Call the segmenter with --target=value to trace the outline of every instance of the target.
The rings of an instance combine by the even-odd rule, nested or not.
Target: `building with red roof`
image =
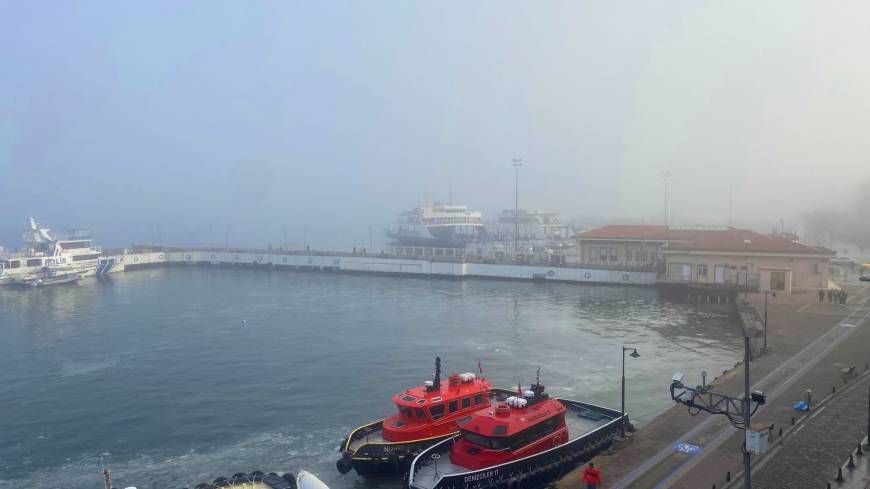
[[[580,233],[575,236],[579,246],[580,263],[584,266],[614,268],[649,268],[658,270],[662,281],[694,283],[715,286],[735,286],[753,289],[786,292],[826,289],[828,285],[830,260],[836,252],[825,248],[810,246],[779,237],[772,237],[749,230],[731,227],[640,225],[607,225]]]

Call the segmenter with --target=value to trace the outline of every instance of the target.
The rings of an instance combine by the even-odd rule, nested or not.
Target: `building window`
[[[821,273],[821,267],[819,263],[814,263],[812,267],[812,273],[817,274]]]
[[[698,265],[697,266],[697,274],[699,279],[703,277],[703,278],[707,279],[707,265],[705,264],[700,264]]]
[[[599,259],[602,261],[607,261],[607,248],[603,247],[602,247],[600,248],[599,249]]]
[[[617,248],[613,247],[608,249],[610,250],[610,261],[617,261],[618,259],[618,255]]]

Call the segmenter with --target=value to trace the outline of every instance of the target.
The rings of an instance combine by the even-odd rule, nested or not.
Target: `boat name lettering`
[[[465,483],[491,478],[498,474],[498,469],[490,470],[491,471],[481,472],[463,477]]]
[[[52,265],[63,264],[67,263],[67,262],[66,258],[62,257],[58,257],[60,258],[46,258],[45,260],[45,264],[48,265]]]

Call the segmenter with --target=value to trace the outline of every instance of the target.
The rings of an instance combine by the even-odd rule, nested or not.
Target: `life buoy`
[[[630,279],[630,278],[629,274],[623,274],[622,277],[623,281],[629,281]]]
[[[262,256],[258,256],[257,259],[258,262],[262,262],[263,258]]]
[[[591,279],[592,275],[590,272],[585,272],[584,274],[584,278],[588,280],[589,279]]]
[[[158,260],[162,260],[160,261],[164,260],[164,256],[165,255],[162,254],[158,255]]]
[[[211,254],[210,257],[210,259],[214,260],[215,258],[215,254]]]
[[[283,257],[282,260],[283,263],[287,263],[287,257]]]

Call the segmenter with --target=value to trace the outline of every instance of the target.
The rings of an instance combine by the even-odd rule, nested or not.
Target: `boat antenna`
[[[540,385],[540,366],[537,367],[536,379],[536,383],[539,387]]]
[[[435,366],[435,374],[433,384],[433,390],[437,391],[440,390],[440,386],[441,364],[440,357],[436,355]]]

